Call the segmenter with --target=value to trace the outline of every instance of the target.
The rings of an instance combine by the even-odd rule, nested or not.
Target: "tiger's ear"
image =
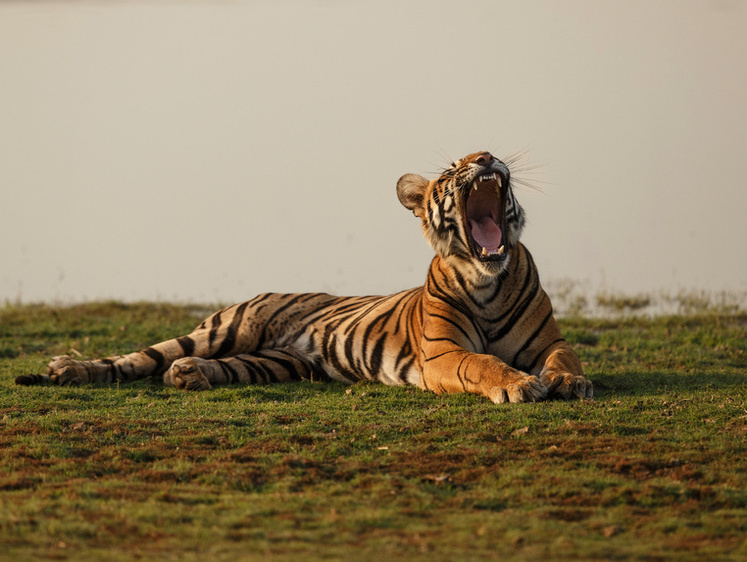
[[[430,182],[427,179],[417,174],[406,174],[397,181],[397,193],[399,200],[407,209],[412,210],[415,215],[423,218],[425,214],[424,207],[424,200],[426,189]]]

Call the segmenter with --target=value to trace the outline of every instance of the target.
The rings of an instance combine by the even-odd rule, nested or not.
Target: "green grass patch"
[[[186,333],[199,322],[206,310],[161,304],[96,303],[71,307],[9,306],[0,309],[0,539],[5,559],[129,560],[137,557],[180,559],[436,559],[440,560],[507,559],[746,559],[747,546],[747,314],[720,311],[658,318],[570,318],[560,322],[595,385],[595,400],[498,406],[473,395],[436,396],[413,388],[313,383],[223,388],[201,393],[177,391],[150,380],[121,386],[57,387],[16,387],[12,380],[19,374],[42,372],[50,356],[67,352],[87,358],[135,350],[152,342]]]

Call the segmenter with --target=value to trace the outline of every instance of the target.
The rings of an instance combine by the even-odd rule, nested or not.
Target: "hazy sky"
[[[263,291],[327,291],[340,294],[387,293],[422,284],[432,254],[413,215],[400,206],[395,193],[396,180],[407,171],[434,176],[448,161],[485,148],[500,158],[529,147],[523,167],[542,166],[515,174],[542,187],[542,192],[521,188],[517,193],[530,218],[524,236],[545,281],[570,278],[625,292],[666,288],[747,289],[747,188],[744,169],[747,133],[747,1],[411,1],[255,0],[230,2],[10,1],[0,2],[0,257],[0,300],[174,299],[184,301],[241,301]]]

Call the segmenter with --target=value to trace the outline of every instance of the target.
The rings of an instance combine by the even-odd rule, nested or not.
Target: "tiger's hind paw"
[[[90,382],[88,371],[83,363],[72,359],[68,356],[57,356],[52,358],[47,367],[47,373],[52,383],[58,385],[78,385]]]
[[[175,360],[171,365],[164,375],[164,384],[186,390],[207,390],[211,389],[211,385],[207,378],[199,367],[199,363],[205,360],[197,358],[187,357]]]

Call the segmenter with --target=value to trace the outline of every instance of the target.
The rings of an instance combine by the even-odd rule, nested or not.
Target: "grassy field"
[[[16,387],[12,380],[19,374],[42,372],[49,356],[64,353],[89,358],[130,350],[189,331],[207,311],[162,304],[97,303],[70,307],[0,306],[0,560],[256,559],[441,560],[506,559],[745,560],[747,551],[747,313],[722,310],[650,319],[626,317],[563,320],[562,327],[595,384],[595,400],[497,406],[473,395],[437,396],[412,388],[312,383],[218,389],[202,393],[178,392],[151,381],[112,387]]]

